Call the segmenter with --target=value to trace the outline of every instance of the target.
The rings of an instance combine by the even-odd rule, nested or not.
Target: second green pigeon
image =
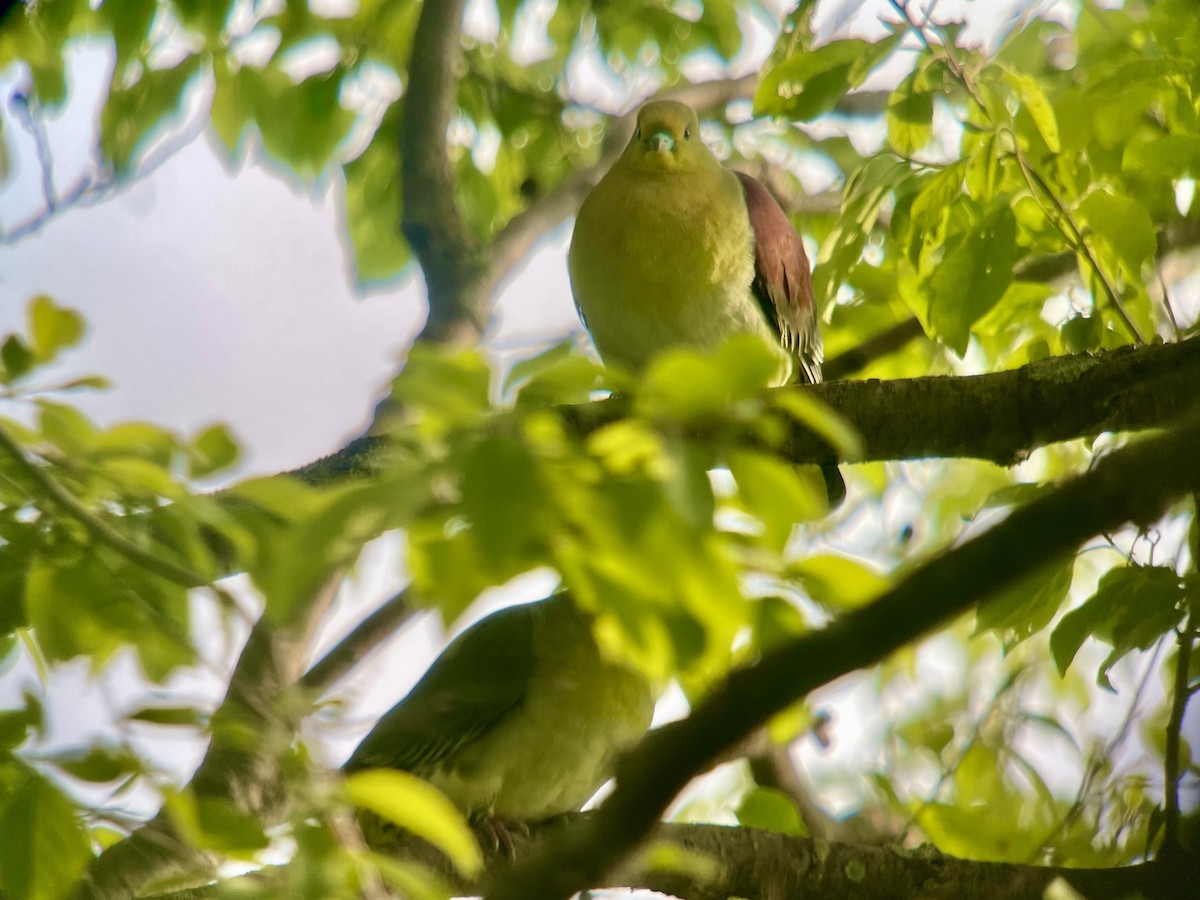
[[[346,772],[390,767],[416,774],[442,791],[472,819],[493,818],[508,822],[531,823],[578,810],[613,773],[617,757],[648,730],[655,702],[651,687],[643,676],[603,657],[592,633],[592,617],[582,612],[564,592],[542,602],[506,608],[479,621],[452,641],[409,694],[384,715],[358,746],[344,766]]]

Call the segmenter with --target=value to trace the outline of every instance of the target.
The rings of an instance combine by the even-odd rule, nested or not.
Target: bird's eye
[[[683,134],[684,140],[690,140],[691,133],[689,127],[685,127]]]

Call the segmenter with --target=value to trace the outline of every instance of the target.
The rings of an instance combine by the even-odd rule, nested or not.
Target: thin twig
[[[1041,856],[1058,836],[1064,833],[1079,817],[1085,809],[1095,780],[1116,750],[1126,739],[1139,710],[1142,699],[1151,677],[1156,670],[1163,643],[1160,639],[1154,646],[1153,652],[1144,669],[1121,724],[1116,733],[1104,746],[1101,752],[1091,754],[1071,806],[1057,824],[1026,859],[1031,862]]]
[[[119,177],[110,174],[100,179],[90,174],[82,176],[65,194],[58,197],[55,202],[7,232],[0,230],[0,245],[12,245],[37,232],[58,216],[74,208],[94,205],[120,195],[154,173],[178,153],[203,134],[209,123],[206,116],[198,116],[189,127],[181,128],[172,139],[164,140],[143,159],[136,172]]]
[[[1126,311],[1116,290],[1084,236],[1083,231],[1066,205],[1040,174],[1025,159],[1016,136],[1012,135],[1012,154],[1027,182],[1034,200],[1039,199],[1039,189],[1056,209],[1059,220],[1054,222],[1059,231],[1087,261],[1100,283],[1110,304],[1136,344],[1143,346],[1146,342]],[[900,0],[889,0],[889,4],[903,16],[925,46],[933,53],[940,52],[952,74],[974,101],[982,114],[990,120],[988,109],[974,83],[944,37],[929,20],[927,13],[925,22],[919,24],[909,10],[909,4]],[[926,27],[933,28],[938,35],[938,43],[933,43],[926,32]],[[993,121],[993,127],[1000,127]]]
[[[905,835],[916,824],[923,813],[938,800],[947,782],[958,771],[971,749],[981,737],[983,729],[1012,689],[1016,687],[1027,670],[1023,668],[1018,668],[1009,674],[994,693],[983,710],[972,723],[966,739],[960,747],[953,760],[942,771],[933,788],[921,803],[909,816],[900,830],[900,834]]]
[[[1115,288],[1086,239],[1082,229],[1062,200],[1035,168],[1030,165],[1020,149],[1016,136],[1012,135],[1013,146],[1012,153],[1028,183],[1036,200],[1037,188],[1050,200],[1062,222],[1068,226],[1069,232],[1060,223],[1056,223],[1059,230],[1085,259],[1100,283],[1109,302],[1136,344],[1145,345],[1145,340],[1126,311]],[[1037,182],[1036,190],[1031,182]]]
[[[1181,733],[1190,694],[1188,687],[1190,659],[1194,641],[1193,620],[1190,616],[1187,625],[1178,635],[1178,651],[1175,668],[1171,710],[1166,731],[1166,743],[1164,757],[1164,812],[1163,839],[1159,855],[1168,856],[1180,851],[1179,826],[1180,815],[1179,786],[1181,775]]]
[[[924,335],[924,328],[915,316],[898,323],[858,345],[828,360],[823,367],[825,379],[829,381],[845,378],[861,371],[872,363],[901,349],[914,340]]]
[[[73,495],[54,480],[40,467],[28,459],[25,452],[4,428],[0,425],[0,447],[9,455],[20,470],[24,472],[53,503],[81,524],[96,540],[121,554],[134,563],[172,582],[188,588],[204,586],[208,581],[189,569],[146,550],[134,543],[97,517]]]
[[[415,614],[416,608],[412,605],[409,589],[405,588],[387,600],[357,625],[304,674],[300,680],[301,686],[311,690],[324,691],[338,681],[405,622]]]
[[[40,115],[34,111],[35,102],[30,98],[30,91],[27,87],[14,96],[9,105],[17,112],[18,119],[33,139],[40,172],[43,197],[47,209],[52,212],[58,207],[58,201],[54,186],[53,159],[44,123]]]

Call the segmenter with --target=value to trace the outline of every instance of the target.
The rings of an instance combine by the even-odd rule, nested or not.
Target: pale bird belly
[[[643,369],[652,357],[668,347],[683,346],[711,350],[735,334],[749,333],[778,347],[778,340],[751,291],[754,272],[753,239],[748,219],[715,219],[701,210],[695,216],[678,215],[666,221],[653,206],[630,203],[619,223],[607,222],[588,230],[585,246],[571,260],[576,298],[599,353],[606,363],[621,365],[636,372]],[[781,347],[781,383],[790,373],[790,362]]]

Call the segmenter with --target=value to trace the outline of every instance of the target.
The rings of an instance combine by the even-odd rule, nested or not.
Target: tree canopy
[[[0,191],[19,137],[51,165],[46,126],[71,99],[70,64],[82,47],[103,46],[112,75],[94,127],[94,171],[64,190],[42,169],[44,209],[26,221],[0,221],[0,242],[11,245],[130,184],[201,127],[230,167],[265,166],[299,184],[334,181],[356,279],[363,288],[420,271],[429,314],[368,434],[298,472],[236,477],[214,492],[200,486],[239,463],[238,437],[220,425],[186,436],[140,421],[101,427],[78,410],[73,392],[103,389],[103,374],[61,382],[55,368],[88,333],[69,296],[28,298],[25,325],[0,342],[0,658],[33,660],[42,674],[82,657],[93,673],[132,655],[150,686],[201,662],[200,611],[247,638],[216,711],[175,695],[119,712],[112,732],[83,747],[46,749],[45,709],[63,701],[34,682],[0,718],[0,893],[11,898],[256,895],[562,898],[589,887],[638,886],[686,898],[806,896],[1055,897],[1186,896],[1200,869],[1200,729],[1187,701],[1199,690],[1200,318],[1200,22],[1189,0],[1020,5],[986,33],[934,4],[892,1],[869,11],[808,0],[782,11],[764,0],[348,0],[344,3],[297,0],[34,0],[0,19],[0,73],[12,87],[0,115]],[[312,753],[300,726],[327,713],[342,678],[424,608],[455,622],[485,591],[548,571],[596,614],[605,651],[681,688],[690,711],[637,746],[598,809],[519,846],[515,862],[484,853],[449,802],[412,778],[343,779]],[[507,366],[487,354],[487,316],[505,282],[572,213],[628,139],[632,110],[651,95],[682,98],[701,112],[703,137],[728,163],[768,183],[807,240],[824,325],[827,383],[767,390],[776,360],[754,341],[732,341],[714,354],[668,351],[639,379],[604,371],[578,340],[566,339]],[[381,535],[403,542],[406,583],[317,660],[313,641],[346,574]],[[128,735],[146,725],[208,742],[202,762],[187,783],[165,783]],[[365,804],[429,841],[441,854],[394,858],[364,845],[350,811]],[[829,684],[865,690],[871,720],[860,758],[838,758],[850,730]],[[831,512],[812,463],[841,460],[850,495]],[[122,797],[135,788],[155,791],[162,809],[144,822],[119,815]],[[723,760],[749,760],[705,795],[684,790]]]

